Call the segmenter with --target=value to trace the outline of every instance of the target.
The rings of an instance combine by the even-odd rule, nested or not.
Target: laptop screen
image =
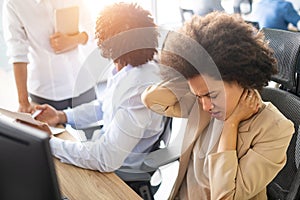
[[[5,118],[0,116],[0,200],[18,200],[22,199],[27,200],[60,200],[61,198],[53,160],[50,150],[49,142],[49,138],[47,134],[41,131],[18,122],[14,122],[10,121]]]

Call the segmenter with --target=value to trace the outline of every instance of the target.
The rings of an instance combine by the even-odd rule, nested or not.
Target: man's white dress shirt
[[[50,143],[53,154],[64,162],[86,168],[98,170],[104,172],[113,171],[123,166],[139,168],[145,156],[151,149],[153,144],[156,142],[163,130],[162,116],[155,113],[145,107],[141,100],[141,94],[150,85],[160,82],[159,67],[153,62],[148,63],[137,67],[127,66],[117,73],[113,70],[112,76],[108,79],[107,86],[103,94],[103,102],[98,101],[94,101],[69,110],[65,110],[69,124],[78,127],[103,119],[104,126],[100,133],[94,135],[91,141],[81,142],[77,142],[67,141],[53,137],[50,141]]]

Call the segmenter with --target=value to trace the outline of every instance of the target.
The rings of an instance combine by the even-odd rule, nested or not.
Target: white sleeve
[[[2,15],[3,29],[4,40],[5,40],[7,47],[7,54],[9,57],[9,63],[22,62],[28,63],[29,61],[27,56],[28,52],[28,47],[29,47],[26,35],[25,29],[24,29],[20,19],[20,16],[17,15],[12,7],[12,5],[10,5],[8,1],[5,1],[3,5]]]
[[[154,120],[161,119],[161,116],[155,115],[141,103],[141,99],[140,102],[136,102],[129,106],[121,105],[118,110],[114,114],[114,118],[109,124],[105,124],[105,132],[97,138],[92,141],[82,142],[74,142],[62,140],[54,137],[50,141],[50,143],[53,155],[59,158],[63,162],[69,163],[80,167],[97,170],[104,172],[114,171],[122,166],[125,160],[137,145],[143,137],[149,137],[149,135],[144,135],[146,129],[150,129],[149,126]],[[153,135],[160,132],[153,131]],[[144,145],[152,145],[148,143]],[[128,100],[125,103],[132,101]],[[156,123],[160,127],[159,123]],[[156,128],[150,128],[154,130]]]
[[[64,110],[65,113],[67,117],[67,123],[76,128],[84,127],[89,124],[102,120],[103,116],[102,107],[102,103],[99,101],[98,100],[94,100],[94,101],[88,103],[82,104],[72,109],[68,109]]]
[[[95,38],[95,28],[96,20],[92,18],[91,12],[86,4],[86,2],[81,0],[80,3],[80,11],[79,26],[80,32],[86,32],[88,36],[88,40],[86,44],[84,45],[78,45],[80,52],[84,58],[88,56],[96,49],[97,49],[97,44]]]
[[[124,161],[138,143],[143,136],[145,128],[138,125],[141,125],[133,119],[136,117],[128,116],[128,110],[119,110],[116,114],[115,118],[109,126],[107,130],[98,140],[85,142],[74,142],[62,140],[54,137],[50,140],[50,143],[53,155],[59,158],[63,162],[70,163],[77,166],[90,169],[98,170],[102,172],[108,172],[113,171],[121,167]]]

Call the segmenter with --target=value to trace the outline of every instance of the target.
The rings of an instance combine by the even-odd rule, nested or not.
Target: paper
[[[71,34],[69,35],[75,34],[79,32],[79,27],[78,29],[79,23],[79,8],[78,6],[75,6],[71,7],[64,8],[58,9],[56,9],[54,14],[55,18],[55,32],[60,32],[64,34]]]
[[[53,135],[61,133],[65,131],[65,129],[61,128],[54,127],[48,126],[49,125],[45,123],[34,119],[31,115],[32,114],[27,113],[17,112],[10,111],[2,108],[0,108],[0,113],[6,116],[15,120],[20,120],[18,121],[24,122],[29,124],[34,125],[38,127],[43,127],[47,126],[50,131]]]
[[[49,126],[50,130],[53,135],[59,134],[65,131],[65,129],[63,128],[61,128]]]

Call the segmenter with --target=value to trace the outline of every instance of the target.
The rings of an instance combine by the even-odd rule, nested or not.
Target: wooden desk
[[[62,194],[67,197],[71,200],[100,200],[105,199],[118,200],[122,200],[126,199],[131,200],[141,200],[142,198],[140,197],[128,186],[116,175],[113,173],[101,173],[96,171],[84,169],[67,164],[61,163],[58,159],[54,159],[58,179]]]
[[[131,200],[141,200],[142,198],[138,195],[114,173],[103,173],[96,171],[80,168],[69,164],[61,163],[58,159],[54,158],[54,161],[59,183],[61,189],[61,193],[67,197],[71,200],[104,200],[102,199],[111,200],[122,200],[126,199]],[[72,136],[66,132],[59,135],[58,137],[64,139],[68,139],[73,140]]]

